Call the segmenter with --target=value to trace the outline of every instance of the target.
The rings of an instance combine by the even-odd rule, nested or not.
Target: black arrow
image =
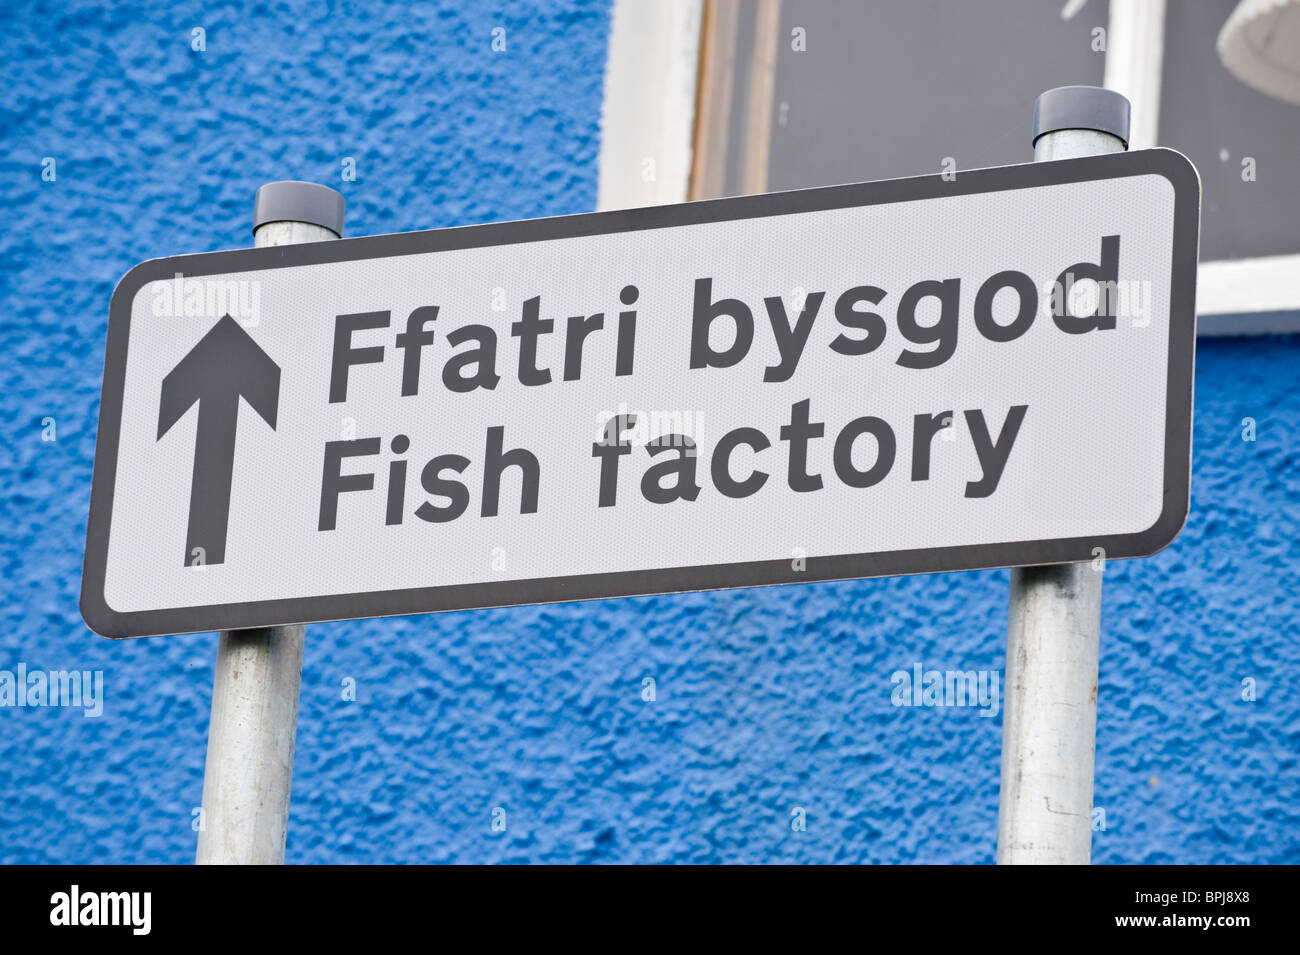
[[[199,406],[184,564],[189,565],[198,547],[204,564],[224,563],[240,396],[275,430],[281,370],[228,313],[196,344],[162,381],[157,439],[160,439],[196,402]]]

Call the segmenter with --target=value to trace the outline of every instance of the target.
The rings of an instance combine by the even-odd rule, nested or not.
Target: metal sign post
[[[304,643],[304,628],[301,624],[221,631],[216,663],[196,864],[281,864],[284,860]],[[343,229],[344,199],[338,192],[309,182],[272,182],[258,190],[254,211],[255,247],[264,248],[340,238]],[[227,451],[217,493],[229,508],[230,460],[239,396],[223,407],[229,416]],[[255,353],[242,364],[222,368],[223,382],[243,381],[258,364]],[[196,460],[190,512],[201,495],[203,477]],[[212,398],[193,377],[179,383],[210,402]],[[186,543],[224,537],[224,520],[219,528]],[[275,420],[278,401],[278,374],[269,417]],[[199,563],[192,572],[205,574],[209,569]],[[257,410],[247,391],[242,397]],[[211,509],[211,500],[201,500],[201,505]]]
[[[1011,570],[997,860],[999,864],[1087,864],[1090,859],[1102,576],[1106,555],[1103,548],[1091,562],[1015,568]],[[1129,134],[1129,103],[1121,94],[1095,87],[1065,87],[1044,92],[1035,105],[1033,145],[1036,163],[1125,151]]]

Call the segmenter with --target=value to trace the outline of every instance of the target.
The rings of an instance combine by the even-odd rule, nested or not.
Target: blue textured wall
[[[87,632],[76,610],[108,300],[116,278],[145,257],[247,245],[252,192],[270,178],[312,178],[345,191],[351,235],[589,210],[593,205],[607,3],[515,4],[477,15],[450,1],[398,11],[371,4],[279,2],[240,8],[152,2],[133,12],[78,4],[6,5],[0,15],[0,120],[6,227],[0,234],[0,417],[5,433],[0,475],[0,667],[103,669],[107,700],[99,720],[69,709],[0,709],[0,862],[188,862],[193,855],[192,809],[200,803],[215,637],[202,635],[110,643]],[[1003,667],[1007,573],[992,572],[616,601],[314,626],[308,634],[288,849],[289,861],[991,861],[995,839],[1001,722],[968,709],[893,708],[890,673],[918,661],[938,669]],[[1300,675],[1300,465],[1293,439],[1300,425],[1300,338],[1202,343],[1198,357],[1193,513],[1180,540],[1155,559],[1111,565],[1106,578],[1096,797],[1108,815],[1093,852],[1098,862],[1300,862],[1300,729],[1294,688]],[[339,182],[343,156],[357,159],[358,182]],[[791,832],[790,809],[807,809],[807,832]],[[190,51],[193,26],[207,29],[207,52]],[[41,182],[41,160],[56,157],[57,182]],[[506,27],[507,52],[491,52],[493,27]],[[1256,418],[1258,441],[1242,442],[1239,422]],[[356,679],[360,701],[343,702],[339,683]],[[490,831],[494,806],[506,808],[508,830]],[[1244,677],[1258,680],[1258,701],[1240,699]],[[657,680],[657,701],[641,702],[643,677]],[[56,418],[57,441],[40,439],[45,417]]]

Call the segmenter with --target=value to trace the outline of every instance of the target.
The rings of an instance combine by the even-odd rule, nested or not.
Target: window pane
[[[1218,34],[1237,0],[1199,0],[1195,3],[1171,2],[1167,4],[1159,143],[1183,151],[1199,169],[1203,184],[1201,254],[1202,261],[1300,252],[1300,192],[1296,180],[1300,151],[1300,106],[1276,99],[1242,84],[1223,67],[1214,48]],[[1255,181],[1243,181],[1243,160],[1254,159]]]
[[[945,157],[952,157],[958,169],[1031,161],[1032,106],[1038,94],[1052,87],[1074,84],[1101,85],[1105,53],[1094,51],[1093,29],[1107,27],[1108,2],[1093,0],[1080,5],[1076,0],[981,0],[978,4],[948,0],[873,0],[869,3],[783,0],[777,42],[768,186],[774,190],[940,172]],[[796,27],[806,31],[806,52],[794,50]]]

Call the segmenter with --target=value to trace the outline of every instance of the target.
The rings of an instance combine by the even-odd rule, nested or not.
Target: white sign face
[[[1151,151],[648,209],[153,260],[130,271],[113,294],[82,603],[90,627],[115,637],[646,593],[1148,555],[1172,541],[1187,516],[1199,185],[1195,171],[1177,152]]]

